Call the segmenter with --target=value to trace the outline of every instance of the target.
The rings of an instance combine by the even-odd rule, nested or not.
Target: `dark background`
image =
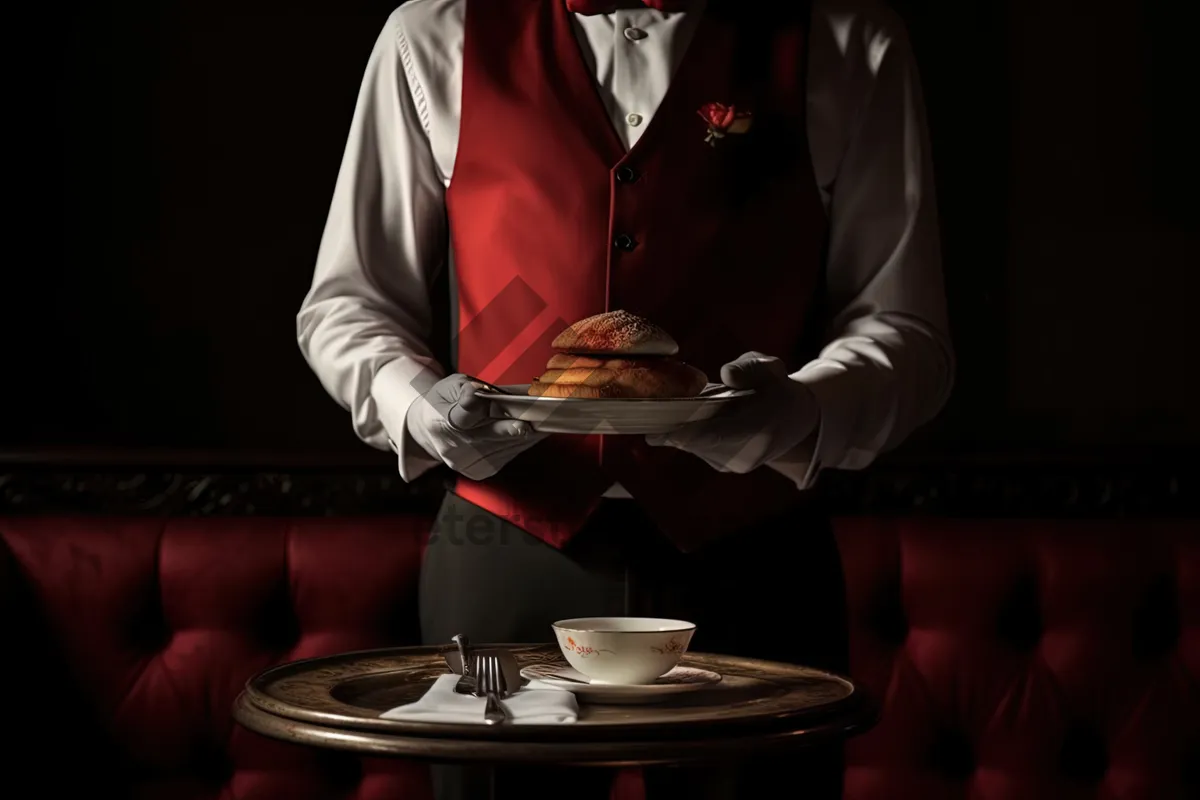
[[[52,4],[11,26],[9,68],[8,237],[0,297],[5,360],[0,448],[192,448],[223,453],[306,453],[319,458],[383,459],[353,438],[348,416],[327,397],[302,360],[294,339],[294,315],[307,289],[365,60],[394,0],[291,5],[177,0],[146,9],[130,3]],[[1198,338],[1192,316],[1197,289],[1197,160],[1188,28],[1132,2],[1119,11],[1068,0],[996,4],[912,0],[895,4],[907,19],[924,78],[937,165],[951,308],[961,372],[951,405],[937,423],[905,448],[917,457],[1106,448],[1180,448],[1200,444],[1200,394],[1195,385]]]

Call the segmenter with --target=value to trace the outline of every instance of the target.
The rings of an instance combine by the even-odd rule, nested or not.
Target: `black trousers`
[[[553,643],[551,622],[569,617],[626,615],[682,618],[698,624],[690,650],[798,663],[844,673],[847,666],[845,596],[840,561],[828,519],[812,511],[799,509],[691,554],[681,554],[660,535],[631,499],[606,500],[586,528],[564,550],[557,550],[473,504],[449,493],[442,504],[422,567],[419,605],[424,643],[445,645],[458,632],[478,643]],[[690,766],[646,769],[647,792],[652,798],[765,797],[841,800],[843,763],[840,746],[823,746],[781,759],[761,759],[732,767]],[[572,798],[607,798],[612,774],[599,768],[527,768],[500,769],[494,775],[496,797],[561,798],[567,786]],[[487,773],[473,768],[437,766],[433,772],[437,800],[474,800],[488,796]]]

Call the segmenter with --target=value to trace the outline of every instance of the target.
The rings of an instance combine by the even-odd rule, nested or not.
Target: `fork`
[[[499,700],[508,692],[506,682],[498,655],[477,655],[475,666],[476,695],[483,693],[486,697],[484,717],[487,724],[495,724],[510,720],[510,715]]]

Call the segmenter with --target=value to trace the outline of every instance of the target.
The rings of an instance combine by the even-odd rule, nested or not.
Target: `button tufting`
[[[166,649],[172,640],[174,633],[168,625],[160,602],[153,602],[141,613],[130,619],[127,634],[134,647],[143,652],[158,653]]]
[[[208,785],[216,787],[225,787],[233,777],[235,772],[234,766],[227,751],[213,741],[203,740],[197,742],[191,756],[195,761],[196,774],[200,775]]]
[[[1170,652],[1176,645],[1182,633],[1182,624],[1180,616],[1180,604],[1175,582],[1169,577],[1164,575],[1152,583],[1133,613],[1132,645],[1135,656],[1142,660],[1156,659]]]
[[[934,738],[931,758],[934,767],[938,771],[955,780],[964,781],[971,777],[975,770],[975,759],[972,745],[964,733],[957,731],[943,731]]]
[[[1001,605],[997,621],[997,628],[999,636],[1020,651],[1025,652],[1034,650],[1040,642],[1043,634],[1043,624],[1036,577],[1031,574],[1025,574],[1016,578]]]
[[[1200,760],[1194,759],[1194,661],[1185,657],[1197,631],[1192,610],[1200,559],[1194,520],[1164,523],[1148,536],[1146,520],[897,520],[886,517],[834,520],[854,623],[848,630],[855,668],[881,702],[884,723],[868,733],[850,760],[846,784],[872,783],[888,800],[942,796],[1081,798],[1127,794],[1144,798],[1200,796]],[[419,640],[419,613],[414,603],[420,548],[431,522],[425,511],[374,521],[358,517],[293,519],[209,517],[171,523],[165,534],[161,521],[11,517],[0,531],[0,603],[16,597],[15,618],[63,649],[43,666],[37,699],[52,716],[122,702],[120,725],[106,725],[81,752],[86,773],[100,777],[134,759],[149,776],[212,798],[253,782],[263,793],[291,797],[296,786],[348,800],[368,794],[401,798],[428,792],[425,768],[395,760],[381,766],[317,752],[275,756],[228,719],[235,693],[256,668],[285,659]],[[79,554],[103,559],[85,581],[77,574]],[[647,252],[640,244],[632,255],[609,251],[625,269]],[[635,194],[652,175],[615,191]],[[1014,656],[1014,642],[1035,643],[1032,651]],[[63,682],[67,670],[87,680]],[[268,651],[256,636],[276,642]]]
[[[345,788],[356,788],[363,780],[363,765],[361,759],[356,757],[342,754],[332,755],[328,763],[328,776],[331,783],[335,786]]]
[[[1098,783],[1103,779],[1108,769],[1108,754],[1103,739],[1094,729],[1081,725],[1075,725],[1068,730],[1064,738],[1060,756],[1061,768],[1068,777],[1086,783]]]
[[[867,624],[883,641],[896,647],[903,645],[907,639],[909,627],[903,603],[899,580],[883,584],[876,590],[867,615]]]
[[[292,604],[288,586],[286,581],[282,583],[261,615],[256,633],[258,643],[267,649],[276,652],[287,652],[295,648],[303,634]]]

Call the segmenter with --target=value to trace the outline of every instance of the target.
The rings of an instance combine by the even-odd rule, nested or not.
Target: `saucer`
[[[521,669],[521,677],[575,693],[580,700],[600,704],[633,704],[658,702],[671,697],[707,688],[719,683],[722,679],[718,673],[693,667],[677,666],[650,684],[612,684],[594,681],[570,667],[553,665],[532,665]]]

